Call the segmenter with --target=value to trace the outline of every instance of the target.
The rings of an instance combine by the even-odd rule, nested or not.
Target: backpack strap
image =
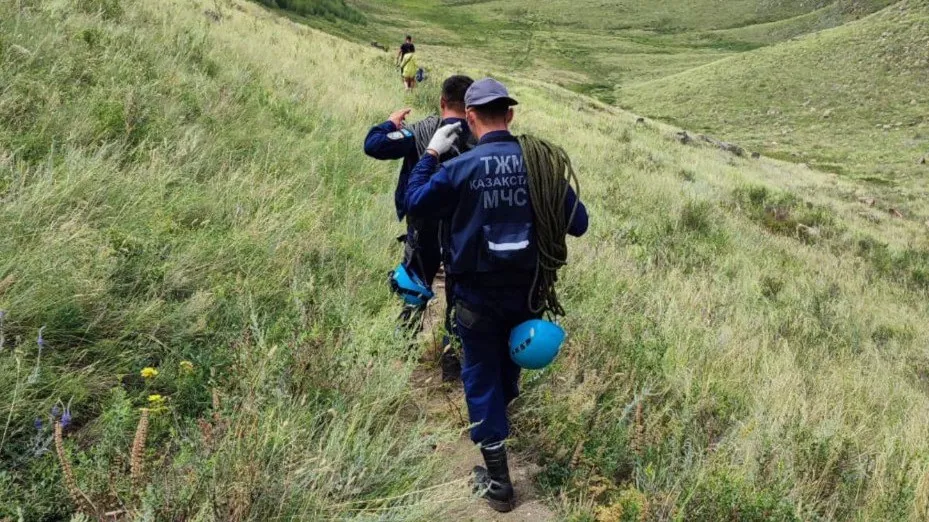
[[[415,143],[417,151],[417,157],[421,157],[425,153],[429,143],[441,125],[441,119],[436,115],[432,115],[412,125],[412,130],[415,137]],[[473,134],[469,133],[467,139],[462,139],[460,136],[452,150],[442,156],[439,161],[446,161],[462,154],[477,146],[477,141]]]
[[[431,115],[426,118],[412,125],[412,130],[415,137],[415,143],[417,151],[417,157],[421,157],[425,153],[429,143],[436,132],[439,128],[442,120],[436,115]]]

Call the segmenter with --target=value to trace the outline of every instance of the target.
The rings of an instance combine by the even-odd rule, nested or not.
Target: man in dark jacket
[[[457,122],[441,127],[427,146],[427,150],[410,174],[406,192],[406,210],[413,219],[441,219],[446,223],[443,233],[446,269],[455,303],[456,332],[462,343],[464,354],[462,376],[472,430],[470,439],[480,447],[487,467],[475,467],[476,486],[492,508],[501,511],[512,510],[514,494],[508,471],[505,439],[510,435],[506,407],[518,394],[519,368],[509,356],[508,337],[514,326],[539,315],[531,310],[529,302],[538,255],[534,226],[534,209],[529,194],[528,174],[520,143],[508,130],[516,102],[499,82],[488,78],[474,82],[465,95],[467,126],[479,141],[475,148],[445,163],[440,159],[453,145],[463,124]],[[565,203],[565,216],[572,216],[567,232],[575,237],[585,234],[588,224],[587,210],[570,188]]]
[[[398,219],[407,218],[407,233],[404,238],[405,248],[402,262],[406,269],[414,274],[427,286],[431,288],[442,261],[439,237],[440,220],[429,218],[412,218],[407,215],[405,204],[406,190],[409,173],[425,151],[429,141],[440,126],[456,123],[461,123],[462,130],[449,150],[443,154],[442,160],[451,159],[474,146],[474,140],[466,127],[464,97],[473,80],[466,76],[456,75],[448,78],[443,82],[440,104],[441,117],[432,116],[408,126],[404,122],[412,110],[408,108],[395,111],[385,122],[370,129],[364,144],[365,153],[370,157],[381,160],[403,159],[395,192],[395,205]],[[443,379],[447,381],[456,378],[459,371],[457,361],[446,338],[443,343]],[[400,319],[409,326],[417,326],[425,306],[406,305]]]

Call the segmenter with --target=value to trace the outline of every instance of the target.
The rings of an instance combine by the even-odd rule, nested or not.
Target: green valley
[[[929,216],[911,207],[925,198],[929,158],[929,98],[929,6],[922,0],[758,1],[554,1],[540,2],[428,0],[393,0],[382,2],[352,0],[352,4],[367,15],[367,23],[344,33],[358,40],[394,44],[404,32],[416,33],[427,66],[456,67],[458,63],[554,83],[649,117],[740,144],[756,152],[864,180],[872,195],[921,222]]]

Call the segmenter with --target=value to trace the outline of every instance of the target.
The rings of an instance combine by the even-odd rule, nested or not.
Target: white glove
[[[427,151],[434,151],[436,156],[440,156],[451,150],[456,141],[461,130],[461,122],[445,125],[438,129],[428,144]]]

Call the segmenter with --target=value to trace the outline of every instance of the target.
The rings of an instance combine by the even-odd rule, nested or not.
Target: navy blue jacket
[[[412,170],[407,185],[405,207],[411,217],[444,219],[448,224],[445,234],[446,269],[450,274],[470,276],[491,273],[533,274],[538,254],[533,227],[534,216],[529,197],[527,174],[521,149],[516,138],[507,131],[494,131],[483,136],[477,147],[446,163],[435,173],[439,162],[433,155],[425,154]],[[588,229],[588,216],[585,206],[579,202],[573,190],[569,190],[565,203],[568,216],[577,201],[578,206],[573,220],[569,225],[568,233],[579,237]]]
[[[403,159],[395,194],[395,204],[398,220],[402,220],[407,213],[405,207],[406,192],[409,174],[419,160],[414,131],[417,123],[412,124],[411,128],[404,127],[399,129],[390,120],[371,128],[364,142],[364,150],[367,155],[377,160],[390,160]],[[440,126],[458,122],[462,122],[462,137],[466,141],[468,135],[467,124],[464,119],[454,118],[448,118],[441,121]]]

